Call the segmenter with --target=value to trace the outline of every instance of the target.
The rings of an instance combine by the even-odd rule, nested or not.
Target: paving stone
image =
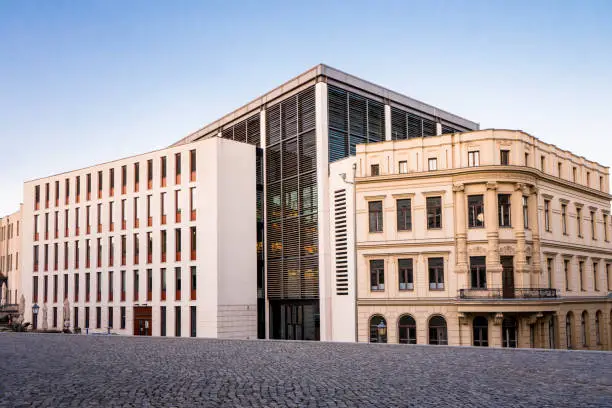
[[[612,352],[551,351],[339,343],[120,337],[2,333],[0,337],[0,407],[176,407],[450,407],[612,407]]]

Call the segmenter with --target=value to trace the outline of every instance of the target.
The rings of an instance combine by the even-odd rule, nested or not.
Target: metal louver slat
[[[239,123],[234,126],[234,140],[237,141],[242,142],[246,142],[247,131],[246,127],[247,125],[246,120]]]
[[[260,129],[260,119],[258,113],[256,116],[249,119],[247,123],[247,143],[254,145],[259,147],[261,142],[260,135],[261,130]]]
[[[266,116],[266,127],[267,131],[266,138],[266,144],[269,146],[280,142],[280,125],[281,121],[280,114],[280,103],[267,109]]]
[[[406,117],[406,113],[396,108],[392,108],[391,113],[391,133],[392,140],[401,140],[407,138]]]
[[[378,142],[384,140],[384,105],[373,101],[368,101],[368,110],[367,114],[368,120],[368,143],[373,142]]]
[[[436,136],[436,124],[434,121],[427,119],[423,119],[423,136],[427,137],[428,136]]]

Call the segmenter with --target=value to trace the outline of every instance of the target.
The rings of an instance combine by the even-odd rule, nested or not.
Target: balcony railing
[[[469,289],[459,289],[459,299],[528,299],[536,299],[557,298],[557,290],[553,288],[516,288],[512,289],[494,288],[473,288]]]

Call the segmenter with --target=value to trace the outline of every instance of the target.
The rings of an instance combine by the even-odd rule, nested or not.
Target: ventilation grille
[[[335,258],[336,280],[336,295],[348,295],[348,254],[347,231],[347,223],[346,190],[344,189],[334,191],[334,220],[335,242]]]
[[[391,110],[391,136],[393,140],[398,140],[431,136],[435,136],[437,134],[436,127],[436,121],[428,118],[393,107]],[[442,127],[442,134],[451,133],[458,133],[464,131],[469,131],[470,129],[459,130],[460,126],[456,128],[444,125]]]
[[[380,103],[364,97],[329,85],[328,89],[329,139],[329,161],[333,162],[355,154],[357,144],[376,142],[384,140],[384,105]]]
[[[319,299],[318,280],[318,245],[315,116],[315,98],[314,87],[310,88],[267,109],[266,132],[266,211],[267,235],[265,240],[267,247],[267,291],[269,299]]]
[[[260,119],[259,114],[256,114],[247,119],[222,130],[221,133],[221,137],[224,138],[254,145],[260,148]]]

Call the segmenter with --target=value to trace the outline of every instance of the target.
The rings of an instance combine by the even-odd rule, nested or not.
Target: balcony
[[[557,290],[553,288],[483,288],[474,288],[470,289],[459,289],[459,300],[494,299],[548,299],[557,298]]]

